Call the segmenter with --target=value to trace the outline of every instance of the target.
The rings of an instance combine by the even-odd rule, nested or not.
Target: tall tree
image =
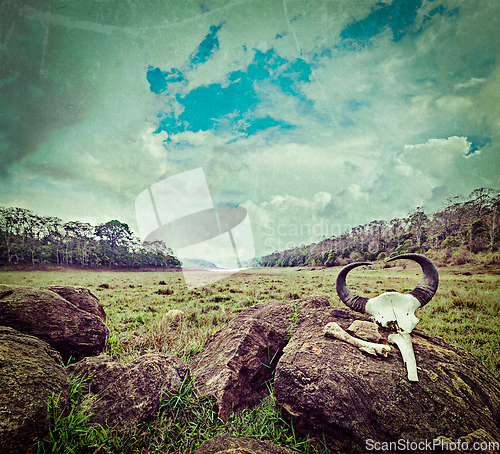
[[[417,207],[415,210],[409,213],[408,219],[411,233],[412,233],[415,239],[416,246],[419,250],[421,249],[426,232],[426,230],[429,219],[425,212],[423,207]]]
[[[49,247],[48,254],[45,255],[48,261],[52,261],[51,257],[55,258],[55,262],[58,266],[62,264],[62,258],[64,231],[63,224],[62,220],[56,217],[46,217],[44,224],[45,233],[44,246]]]
[[[101,238],[100,245],[100,251],[103,256],[103,260],[108,262],[108,266],[117,265],[118,263],[118,259],[122,258],[123,254],[127,249],[127,247],[133,236],[128,225],[117,220],[113,220],[106,223],[98,225],[95,229],[95,233],[97,237]]]
[[[31,210],[14,207],[1,208],[0,226],[2,234],[2,245],[9,263],[16,262],[23,262],[27,259],[26,246],[30,219],[33,214]]]
[[[117,220],[113,220],[106,223],[98,225],[95,229],[95,234],[103,240],[107,242],[112,250],[114,250],[119,246],[127,246],[129,241],[132,239],[132,233],[128,225]]]

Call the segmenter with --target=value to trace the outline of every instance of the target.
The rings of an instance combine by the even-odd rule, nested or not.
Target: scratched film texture
[[[390,220],[422,205],[434,210],[451,195],[466,194],[478,187],[500,188],[499,130],[500,120],[500,2],[460,0],[217,0],[200,2],[183,0],[7,1],[1,3],[0,44],[0,205],[29,208],[39,214],[96,224],[119,218],[137,232],[133,201],[143,190],[162,179],[202,166],[214,203],[241,205],[249,211],[258,256],[289,244],[315,241],[349,227],[376,219]]]

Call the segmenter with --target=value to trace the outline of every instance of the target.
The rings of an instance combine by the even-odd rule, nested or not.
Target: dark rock
[[[294,451],[284,447],[275,444],[269,441],[263,441],[247,438],[237,437],[225,434],[215,437],[202,443],[195,452],[195,454],[293,454]]]
[[[46,343],[35,337],[21,333],[9,327],[0,326],[0,453],[25,453],[37,452],[33,445],[35,438],[42,439],[48,434],[47,419],[47,405],[52,394],[59,397],[59,408],[64,410],[69,404],[69,391],[70,385],[68,377],[62,365],[60,355]]]
[[[231,412],[256,405],[268,392],[266,384],[271,380],[274,369],[286,343],[287,330],[300,320],[306,313],[313,312],[316,308],[328,306],[328,299],[321,297],[311,297],[291,302],[260,303],[243,311],[220,330],[210,336],[201,352],[195,357],[191,366],[191,372],[201,393],[215,397],[217,402],[220,417],[225,420]],[[294,312],[298,315],[292,318]]]
[[[106,321],[106,313],[98,297],[93,294],[88,288],[80,286],[51,286],[47,287],[43,287],[43,289],[49,290],[57,294],[68,301],[72,303],[80,309],[97,316],[104,322]]]
[[[320,296],[312,296],[301,299],[289,301],[272,302],[258,303],[239,313],[237,319],[244,318],[252,318],[257,319],[271,323],[276,330],[285,336],[288,329],[300,324],[301,320],[306,317],[313,315],[318,308],[331,307],[327,298]],[[297,313],[296,321],[292,322],[291,317],[293,313]],[[335,308],[341,310],[340,308]]]
[[[215,396],[221,417],[226,418],[232,412],[256,404],[265,394],[263,385],[271,376],[277,360],[273,395],[293,421],[295,429],[303,435],[325,440],[331,449],[344,452],[366,452],[369,440],[380,443],[429,440],[442,436],[457,440],[482,430],[498,441],[500,432],[500,382],[470,354],[416,328],[412,336],[417,364],[420,368],[418,382],[409,382],[406,369],[398,349],[393,347],[387,358],[370,355],[349,344],[324,335],[323,328],[328,322],[336,322],[346,331],[356,319],[367,323],[371,317],[345,308],[331,308],[325,298],[309,298],[304,300],[258,304],[242,312],[222,329],[210,337],[203,349],[193,362],[192,370],[202,393]],[[388,344],[387,337],[393,331],[379,327],[380,343]],[[285,347],[287,336],[290,340]]]
[[[451,452],[459,450],[462,454],[476,453],[480,452],[483,454],[494,454],[500,452],[500,442],[496,440],[488,433],[483,429],[479,429],[474,432],[461,437],[457,440],[453,440],[446,437],[437,437],[436,447],[445,452]]]
[[[321,327],[333,320],[346,330],[354,318],[366,317],[346,309],[339,318],[338,309],[324,308],[315,310],[314,315],[296,325],[277,367],[274,388],[274,397],[293,419],[295,429],[302,434],[322,437],[323,432],[330,448],[344,452],[366,452],[368,439],[377,442],[396,442],[400,439],[411,441],[428,440],[443,436],[455,439],[480,429],[486,430],[495,440],[500,440],[500,382],[475,358],[465,351],[417,329],[411,334],[417,363],[420,368],[418,382],[409,382],[399,350],[393,347],[387,358],[370,355],[349,344],[323,335]],[[390,331],[381,327],[382,343],[386,343]]]
[[[52,291],[26,287],[0,285],[0,325],[9,326],[26,334],[33,335],[46,342],[61,353],[63,360],[68,360],[71,356],[76,359],[97,354],[104,350],[109,336],[109,330],[100,318],[81,309]]]
[[[87,421],[91,424],[98,424],[109,427],[115,427],[120,430],[129,429],[151,418],[159,409],[160,395],[181,387],[182,383],[190,380],[188,367],[183,361],[176,357],[158,353],[142,356],[128,364],[122,364],[105,355],[86,359],[69,367],[70,371],[77,375],[83,375],[89,378],[86,390],[91,393],[85,400],[93,403],[85,410],[92,415]]]
[[[233,411],[237,412],[244,408],[258,404],[264,395],[268,392],[266,384],[271,378],[279,356],[286,342],[282,334],[275,330],[269,323],[253,319],[243,319],[222,329],[218,334],[210,338],[202,351],[194,359],[191,369],[201,393],[216,397],[219,415],[224,420]]]
[[[108,355],[98,355],[100,356],[88,357],[76,363],[70,364],[67,368],[67,373],[72,375],[81,377],[87,379],[81,383],[80,391],[85,394],[89,393],[94,394],[99,394],[112,383],[122,377],[125,372],[129,367],[127,364],[117,361],[112,357]]]

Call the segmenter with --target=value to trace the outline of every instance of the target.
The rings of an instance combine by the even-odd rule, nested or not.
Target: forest
[[[467,197],[457,196],[448,199],[441,210],[429,214],[424,207],[418,207],[403,217],[394,218],[390,221],[376,220],[364,225],[359,225],[340,235],[325,238],[320,242],[275,252],[262,258],[253,260],[251,266],[280,267],[309,266],[340,266],[351,262],[380,260],[404,253],[412,252],[434,254],[435,259],[450,259],[456,264],[466,263],[471,255],[487,251],[496,255],[500,240],[500,190],[480,188],[473,191]],[[181,267],[181,263],[163,241],[141,242],[133,233],[127,224],[114,220],[95,226],[79,221],[64,222],[56,217],[40,216],[28,209],[13,207],[0,207],[0,262],[6,265],[31,265],[50,264],[69,267],[73,266],[118,268],[165,267]]]
[[[109,268],[180,267],[181,263],[163,241],[141,242],[133,233],[127,224],[114,220],[95,226],[79,221],[64,222],[56,217],[40,216],[28,209],[13,207],[0,207],[0,262],[5,265],[31,265],[50,264],[58,266],[72,267],[79,266],[91,268],[105,267]]]
[[[482,188],[472,191],[467,197],[457,196],[450,198],[443,204],[443,208],[431,214],[423,207],[418,207],[403,217],[397,217],[390,221],[376,220],[364,225],[359,225],[340,235],[326,238],[317,243],[305,245],[282,251],[277,251],[260,259],[260,265],[270,267],[321,266],[338,266],[357,261],[368,261],[381,260],[405,253],[424,253],[444,262],[449,261],[454,264],[463,264],[468,262],[472,256],[481,252],[490,252],[494,261],[500,240],[500,191],[491,189]]]

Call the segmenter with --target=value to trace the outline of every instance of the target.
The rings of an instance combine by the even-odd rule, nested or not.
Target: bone
[[[341,328],[338,324],[334,322],[330,322],[324,327],[323,332],[324,334],[328,334],[340,340],[344,341],[353,345],[357,347],[361,350],[365,352],[376,356],[377,355],[387,357],[388,353],[392,348],[388,345],[369,342],[353,337]]]
[[[402,357],[407,369],[408,377],[408,381],[418,381],[417,367],[411,338],[409,334],[410,333],[400,332],[396,334],[390,334],[388,337],[388,341],[396,345],[399,349],[401,353]]]

